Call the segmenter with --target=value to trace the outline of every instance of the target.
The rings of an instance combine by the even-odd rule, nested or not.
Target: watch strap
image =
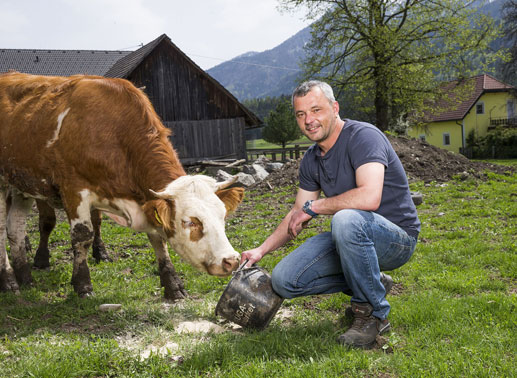
[[[311,208],[313,200],[309,200],[311,201],[308,201],[304,204],[303,209],[304,212],[314,218],[318,216],[318,214],[313,211],[312,210]]]

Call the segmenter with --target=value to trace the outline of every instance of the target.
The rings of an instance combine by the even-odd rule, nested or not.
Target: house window
[[[443,133],[443,145],[445,146],[449,146],[450,144],[450,134],[448,133]]]
[[[476,104],[476,114],[484,114],[484,103],[482,102],[480,102]]]
[[[425,134],[422,134],[418,136],[419,140],[424,141],[426,141],[426,137]]]

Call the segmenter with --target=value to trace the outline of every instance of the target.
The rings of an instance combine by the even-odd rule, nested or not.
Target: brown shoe
[[[384,286],[386,295],[390,292],[393,286],[393,280],[391,276],[381,272],[380,276],[380,280],[383,285]],[[351,319],[354,317],[354,314],[351,306],[347,306],[345,310],[345,317]]]
[[[386,319],[382,320],[372,315],[373,307],[368,303],[359,303],[353,302],[351,307],[354,314],[354,320],[350,328],[343,334],[338,337],[338,341],[339,343],[353,347],[365,349],[369,349],[374,346],[377,336],[389,331],[390,327],[390,322]]]

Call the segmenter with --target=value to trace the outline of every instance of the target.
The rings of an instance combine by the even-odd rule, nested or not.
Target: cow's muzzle
[[[223,258],[221,264],[212,264],[207,267],[207,272],[211,275],[222,277],[228,276],[230,274],[234,271],[239,267],[239,262],[240,260],[236,257],[231,257],[229,258]]]

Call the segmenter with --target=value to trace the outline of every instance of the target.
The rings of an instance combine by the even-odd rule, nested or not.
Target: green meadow
[[[286,300],[268,328],[262,331],[245,331],[214,315],[216,304],[230,278],[215,278],[196,271],[171,251],[173,261],[189,293],[189,298],[177,303],[164,302],[154,255],[146,236],[117,226],[105,217],[102,227],[103,238],[114,261],[96,264],[91,257],[89,262],[95,296],[84,299],[77,298],[71,286],[72,260],[68,225],[62,218],[51,238],[51,269],[33,270],[34,284],[21,290],[21,294],[0,293],[0,377],[243,377],[517,377],[517,174],[487,174],[486,180],[456,179],[446,183],[413,183],[410,188],[423,194],[424,202],[417,208],[423,225],[419,244],[410,262],[390,273],[395,281],[393,292],[387,297],[393,307],[389,317],[393,328],[375,349],[368,351],[349,349],[337,344],[335,339],[351,322],[343,316],[350,298],[343,293]],[[249,191],[240,209],[227,220],[227,233],[232,244],[239,251],[255,247],[267,237],[291,206],[296,188],[285,187],[269,192]],[[271,271],[277,262],[308,237],[328,228],[330,218],[318,217],[296,240],[262,260],[260,265]],[[31,244],[35,250],[38,241],[37,218],[34,214],[29,222]],[[184,332],[187,322],[213,326],[209,332]],[[107,303],[122,304],[119,311],[99,312],[99,305]],[[504,163],[517,165],[514,160]]]

